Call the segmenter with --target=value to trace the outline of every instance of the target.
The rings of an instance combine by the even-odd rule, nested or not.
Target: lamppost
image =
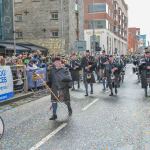
[[[94,15],[94,0],[92,2],[92,13],[93,13],[92,17],[92,21],[93,35],[93,52],[95,52],[95,28]]]
[[[15,0],[11,1],[13,2],[13,38],[14,50],[14,54],[16,54],[16,34],[15,21]]]
[[[61,0],[61,49],[63,49],[63,45],[64,31],[64,18],[63,5],[63,0]]]

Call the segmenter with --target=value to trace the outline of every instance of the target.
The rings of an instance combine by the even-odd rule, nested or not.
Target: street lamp
[[[61,0],[61,18],[62,16],[61,20],[62,18],[61,25],[61,37],[63,37],[63,28],[64,24],[63,11],[63,0]]]
[[[93,52],[95,52],[95,29],[94,16],[94,0],[91,2],[93,3],[92,6],[92,14],[93,12],[92,18],[93,16],[92,20],[93,34]]]
[[[13,42],[14,46],[14,54],[16,54],[16,35],[14,34],[16,34],[15,21],[15,0],[11,1],[13,2],[13,40],[14,44]]]

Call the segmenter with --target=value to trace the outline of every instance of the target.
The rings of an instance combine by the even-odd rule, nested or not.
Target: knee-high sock
[[[57,109],[57,102],[52,102],[53,114],[54,115],[56,115]]]

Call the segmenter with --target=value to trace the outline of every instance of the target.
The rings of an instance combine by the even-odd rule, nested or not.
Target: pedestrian
[[[94,71],[95,71],[96,66],[96,62],[94,57],[92,56],[91,55],[89,50],[86,50],[86,53],[81,60],[81,66],[83,69],[83,79],[85,87],[86,92],[85,96],[88,96],[88,84],[90,84],[91,90],[91,92],[89,93],[93,94],[93,83],[95,83]]]
[[[72,78],[73,85],[72,90],[75,90],[75,85],[74,87],[75,81],[77,81],[78,85],[78,90],[80,87],[80,72],[81,66],[80,62],[77,58],[76,54],[74,52],[71,56],[70,65],[70,70]]]
[[[58,57],[56,57],[52,59],[53,64],[48,73],[48,77],[49,81],[48,84],[52,91],[51,96],[52,106],[53,114],[50,120],[56,120],[57,118],[57,103],[60,101],[62,101],[67,105],[69,117],[70,116],[72,115],[72,110],[70,102],[70,97],[69,88],[71,87],[70,82],[71,84],[71,73],[69,77],[69,71],[62,63],[60,58]],[[59,101],[58,100],[59,98]]]

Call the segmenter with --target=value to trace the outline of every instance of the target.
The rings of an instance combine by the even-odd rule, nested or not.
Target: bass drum
[[[2,118],[0,116],[0,140],[3,136],[4,132],[4,123]]]

